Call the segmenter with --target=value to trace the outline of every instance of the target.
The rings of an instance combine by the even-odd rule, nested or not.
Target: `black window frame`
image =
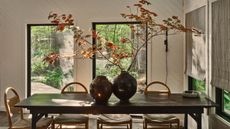
[[[48,24],[44,23],[46,24],[27,24],[27,97],[31,96],[31,27],[34,26],[57,26],[57,24]]]
[[[193,81],[194,78],[193,78],[189,76],[188,77],[188,90],[194,90]]]
[[[230,122],[230,115],[225,112],[224,111],[224,90],[216,87],[215,90],[216,97],[215,95],[216,99],[216,103],[219,105],[216,107],[216,114],[223,118],[229,122]]]
[[[122,22],[92,22],[92,30],[96,30],[96,25],[100,25],[113,24],[142,24],[142,23],[138,21],[134,21],[126,22],[128,21],[124,21]],[[94,79],[96,76],[96,55],[93,55],[92,62],[92,78]],[[147,82],[148,76],[147,77],[148,74],[147,70],[148,66],[147,68],[148,64],[148,42],[145,47],[146,47],[146,80],[145,84],[147,85],[147,83],[148,81]],[[96,44],[96,42],[95,38],[92,38],[93,43],[91,44],[94,45]],[[146,31],[146,35],[148,33],[148,29],[144,30]],[[146,37],[146,42],[147,40],[147,36]]]

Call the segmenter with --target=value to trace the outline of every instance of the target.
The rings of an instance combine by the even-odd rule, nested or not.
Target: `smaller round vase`
[[[107,102],[109,99],[112,93],[112,83],[104,76],[97,76],[92,82],[90,85],[90,94],[94,99],[96,103],[107,103]]]

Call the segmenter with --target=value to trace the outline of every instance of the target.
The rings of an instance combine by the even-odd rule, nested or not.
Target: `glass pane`
[[[119,50],[129,53],[136,50],[132,48],[136,48],[140,46],[137,45],[141,45],[139,37],[136,36],[131,29],[129,24],[100,24],[96,25],[96,31],[103,37],[109,41],[111,41],[120,48],[123,48]],[[132,68],[129,73],[134,76],[137,80],[138,86],[138,90],[142,90],[144,85],[145,87],[146,79],[146,47],[143,47],[139,52]],[[120,70],[119,68],[108,61],[102,56],[98,53],[96,56],[96,76],[99,75],[103,75],[105,76],[112,82],[115,77],[120,74]],[[120,63],[126,71],[131,63],[131,58],[126,58],[121,60],[122,62]],[[127,43],[123,43],[119,40],[122,38],[127,38],[133,41],[133,44]],[[111,55],[107,55],[104,52],[105,56],[109,56]],[[134,28],[138,28],[137,25],[132,25],[137,27]],[[139,30],[137,29],[137,31],[141,31]],[[96,44],[99,45],[101,44]]]
[[[30,40],[31,46],[31,95],[35,93],[60,93],[60,90],[63,85],[69,82],[73,81],[73,59],[60,59],[60,61],[56,62],[52,65],[43,62],[43,58],[47,55],[52,52],[56,52],[60,54],[63,53],[73,52],[73,33],[68,30],[64,30],[66,31],[60,33],[55,31],[56,27],[56,26],[43,25],[41,26],[31,26],[31,42]]]
[[[224,91],[224,112],[230,115],[230,92],[229,92],[225,90]]]
[[[193,78],[192,81],[192,83],[194,90],[204,93],[205,93],[205,81],[201,80],[198,80]]]

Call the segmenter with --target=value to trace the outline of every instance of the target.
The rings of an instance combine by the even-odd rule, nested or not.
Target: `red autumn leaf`
[[[58,59],[59,61],[59,54],[55,53],[51,53],[46,56],[45,57],[44,59],[43,57],[43,62],[48,62],[50,64],[54,64]]]
[[[87,52],[83,50],[82,49],[80,53],[83,55]]]
[[[48,18],[49,19],[53,17],[53,15],[49,15]]]
[[[51,23],[55,24],[59,24],[59,20],[55,19],[56,20],[52,20]]]
[[[111,42],[107,42],[106,46],[107,44],[107,48],[108,47],[113,50],[116,50],[117,48],[118,47]]]
[[[69,14],[68,17],[68,19],[72,18],[72,14]]]
[[[141,7],[143,6],[140,4],[134,4],[134,6]]]
[[[65,17],[66,17],[66,14],[63,14],[60,16]]]
[[[178,16],[172,16],[173,19],[178,19]]]
[[[65,24],[63,23],[59,24],[58,23],[57,30],[59,31],[63,31],[65,28]]]
[[[122,43],[126,43],[127,41],[127,39],[125,38],[121,38],[120,41]]]
[[[151,3],[146,0],[140,0],[139,3],[144,4],[150,5]]]
[[[87,38],[92,37],[90,36],[92,35],[88,34],[83,37]]]
[[[156,17],[157,16],[159,16],[154,12],[150,12],[152,15]]]
[[[69,25],[72,25],[74,20],[72,19],[70,20],[69,21]]]
[[[78,43],[79,46],[87,44],[86,43],[86,41],[84,39],[80,39]]]
[[[167,30],[169,28],[165,26],[160,24],[161,25],[159,25],[161,30]]]

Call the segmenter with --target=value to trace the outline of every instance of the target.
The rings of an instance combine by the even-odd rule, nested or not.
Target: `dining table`
[[[188,127],[188,114],[196,121],[197,125],[197,129],[202,129],[202,112],[203,114],[206,107],[207,109],[218,106],[215,103],[205,95],[201,95],[195,98],[184,97],[182,93],[173,93],[169,96],[150,94],[146,95],[141,93],[136,93],[129,101],[123,102],[121,101],[113,95],[110,98],[107,103],[96,103],[92,97],[88,94],[70,94],[48,93],[44,93],[40,94],[35,94],[23,100],[16,104],[16,107],[25,108],[29,110],[32,117],[32,129],[36,129],[36,122],[45,115],[46,116],[49,114],[184,114],[184,128],[187,129]]]

